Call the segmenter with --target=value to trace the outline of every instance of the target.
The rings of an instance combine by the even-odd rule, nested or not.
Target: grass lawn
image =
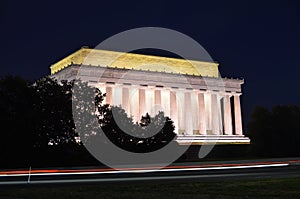
[[[247,180],[237,180],[213,182],[199,182],[177,183],[161,183],[157,184],[151,183],[132,184],[128,185],[124,184],[90,184],[82,185],[76,184],[72,185],[38,186],[14,187],[0,187],[0,199],[13,198],[47,199],[76,198],[76,199],[113,198],[149,198],[153,199],[170,198],[174,199],[177,198],[249,198],[300,198],[300,178],[273,178],[271,179]]]

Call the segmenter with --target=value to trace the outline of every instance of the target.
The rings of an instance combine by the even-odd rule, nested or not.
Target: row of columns
[[[152,116],[160,110],[164,111],[166,116],[169,116],[174,122],[176,133],[183,133],[187,135],[193,135],[195,129],[202,135],[212,134],[213,135],[218,135],[222,134],[227,135],[243,135],[242,126],[240,99],[240,94],[223,93],[204,91],[184,90],[179,89],[169,90],[163,88],[151,87],[138,87],[121,85],[119,86],[103,84],[99,89],[106,93],[106,104],[120,105],[135,121],[137,121],[148,112]],[[235,132],[233,132],[233,123],[231,103],[230,99],[233,95],[234,101],[233,105],[234,115]]]

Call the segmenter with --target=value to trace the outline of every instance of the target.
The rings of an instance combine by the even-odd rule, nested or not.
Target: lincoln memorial
[[[188,143],[197,144],[207,144],[211,143],[222,144],[249,144],[250,140],[243,135],[243,131],[240,98],[242,93],[241,87],[245,81],[241,79],[223,78],[219,75],[218,67],[218,63],[145,55],[93,49],[84,47],[54,64],[50,66],[52,76],[59,80],[68,80],[79,79],[89,82],[89,85],[97,87],[104,93],[106,93],[105,103],[117,106],[121,106],[134,121],[140,120],[141,116],[147,113],[153,116],[161,110],[174,121],[175,131],[178,135],[177,140],[179,144],[184,144]]]

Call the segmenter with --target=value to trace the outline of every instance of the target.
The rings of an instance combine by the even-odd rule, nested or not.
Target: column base
[[[176,141],[177,141],[179,145],[202,145],[221,144],[250,144],[250,140],[249,138],[244,136],[244,135],[201,135],[178,135]]]

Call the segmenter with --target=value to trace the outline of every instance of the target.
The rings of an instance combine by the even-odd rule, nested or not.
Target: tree
[[[138,153],[155,151],[161,148],[167,144],[175,138],[174,128],[173,121],[169,117],[165,117],[163,112],[160,112],[152,119],[148,113],[144,116],[143,115],[139,124],[133,122],[132,118],[127,116],[124,110],[120,107],[111,106],[108,110],[106,117],[107,123],[102,124],[102,129],[106,136],[116,145],[122,149]]]
[[[149,114],[147,112],[146,115],[141,117],[140,124],[138,124],[142,127],[148,127],[146,126],[150,125],[151,121],[151,118]]]
[[[33,117],[32,110],[32,104],[30,100],[33,96],[32,90],[29,88],[30,82],[18,77],[11,76],[8,76],[0,78],[0,117],[1,125],[0,154],[1,158],[0,161],[0,165],[4,167],[8,166],[12,167],[21,163],[29,165],[28,164],[32,150],[33,138],[32,140],[33,135],[31,122]]]
[[[160,112],[152,118],[148,113],[142,117],[140,123],[134,123],[131,117],[129,117],[121,107],[110,106],[103,103],[105,96],[99,89],[89,86],[87,82],[75,81],[65,81],[59,82],[53,78],[47,77],[40,79],[33,84],[21,78],[8,76],[0,79],[0,119],[2,127],[0,145],[1,162],[0,166],[5,167],[13,165],[16,167],[21,167],[33,165],[44,166],[72,165],[74,161],[82,158],[91,157],[84,148],[83,145],[79,145],[75,138],[79,136],[78,132],[80,132],[80,139],[84,143],[99,141],[97,144],[105,144],[103,136],[107,136],[114,144],[126,150],[139,153],[154,151],[164,146],[175,137],[173,121]],[[80,164],[85,164],[82,162],[76,162]]]
[[[75,126],[73,118],[72,100],[74,84],[74,81],[69,82],[65,81],[59,82],[53,78],[47,77],[40,79],[33,84],[19,77],[7,76],[0,79],[0,95],[1,99],[0,104],[1,138],[0,143],[1,167],[26,167],[33,164],[41,166],[51,166],[55,161],[57,165],[72,164],[70,160],[70,155],[75,157],[82,154],[85,157],[90,156],[85,151],[83,146],[78,145],[75,138],[79,135],[75,130]],[[104,97],[100,91],[94,97],[95,91],[85,83],[81,82],[75,85],[86,87],[93,93],[93,101],[103,101]],[[98,110],[103,114],[107,106],[102,106]],[[81,101],[82,104],[86,105],[90,102]],[[93,103],[93,110],[95,110],[95,103]],[[96,125],[98,121],[96,117]]]
[[[58,81],[54,79],[49,77],[45,77],[35,82],[31,87],[33,89],[34,93],[33,105],[34,119],[33,123],[35,135],[35,147],[40,148],[44,148],[49,146],[47,145],[60,145],[67,144],[76,143],[75,137],[79,135],[75,132],[75,127],[72,114],[72,90],[74,82],[63,81],[59,83]]]
[[[102,136],[101,128],[109,122],[110,116],[108,115],[108,111],[109,105],[103,103],[105,95],[97,88],[89,86],[87,82],[77,81],[74,83],[73,94],[73,116],[75,120],[76,131],[80,133],[80,138],[82,143],[87,143],[92,141],[97,136]]]

